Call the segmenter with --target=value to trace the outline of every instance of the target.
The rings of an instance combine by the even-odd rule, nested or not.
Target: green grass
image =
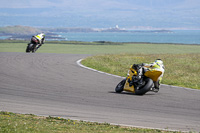
[[[164,61],[165,69],[165,73],[162,82],[164,84],[172,85],[190,88],[199,89],[200,89],[200,75],[199,77],[200,71],[200,64],[199,60],[200,58],[200,54],[198,53],[194,53],[188,54],[190,53],[186,54],[112,54],[100,55],[89,57],[82,61],[82,64],[95,69],[109,73],[116,74],[114,75],[126,76],[128,70],[131,65],[134,64],[149,63],[154,61],[155,59],[160,58]]]
[[[124,132],[129,133],[170,133],[170,132],[158,130],[148,129],[141,129],[130,127],[124,127],[116,125],[111,125],[107,123],[102,123],[78,121],[68,119],[64,119],[59,117],[53,117],[49,116],[49,117],[38,116],[30,114],[18,114],[7,112],[1,111],[0,114],[0,132],[3,133],[59,133],[95,133],[124,133]]]
[[[136,43],[132,44],[128,43],[118,43],[110,45],[105,45],[105,43],[100,44],[102,43],[81,42],[76,42],[79,44],[74,45],[75,42],[67,42],[63,43],[59,42],[57,43],[47,42],[36,52],[39,53],[64,53],[85,54],[90,54],[94,55],[99,54],[110,54],[131,53],[152,54],[160,54],[164,53],[171,54],[179,54],[184,53],[182,54],[191,53],[200,53],[200,46],[198,45],[183,45],[163,44],[140,44]],[[26,47],[28,42],[27,40],[27,43],[19,42],[15,43],[9,42],[2,42],[2,44],[0,39],[0,52],[25,52]]]

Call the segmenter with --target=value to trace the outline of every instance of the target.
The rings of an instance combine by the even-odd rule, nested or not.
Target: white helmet
[[[40,34],[44,39],[45,35],[44,33],[43,33]]]
[[[157,59],[156,58],[155,63],[161,66],[163,66],[164,65],[162,60],[161,59]]]

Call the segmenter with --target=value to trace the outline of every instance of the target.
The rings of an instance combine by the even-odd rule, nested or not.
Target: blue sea
[[[89,42],[98,41],[102,41],[121,42],[139,42],[158,43],[171,43],[190,44],[200,44],[200,30],[177,30],[179,31],[165,32],[141,32],[86,32],[88,33],[83,32],[73,33],[75,32],[61,33],[56,33],[58,34],[66,40],[73,41],[85,41]]]

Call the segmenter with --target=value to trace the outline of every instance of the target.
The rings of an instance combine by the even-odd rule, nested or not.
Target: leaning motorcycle
[[[161,71],[153,70],[148,69],[146,68],[142,65],[135,64],[131,66],[128,72],[127,77],[120,82],[116,87],[115,90],[117,93],[121,93],[123,91],[131,92],[135,94],[136,95],[143,95],[149,91],[153,90],[154,86],[153,82],[159,81],[158,80],[158,79],[162,73]]]
[[[38,40],[34,37],[33,38],[32,36],[31,41],[32,42],[28,43],[26,50],[27,54],[28,53],[30,52],[35,53],[37,49],[38,49],[40,44],[39,44]]]

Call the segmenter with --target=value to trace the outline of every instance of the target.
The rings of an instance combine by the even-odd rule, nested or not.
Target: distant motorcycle
[[[115,90],[117,93],[121,93],[122,91],[126,91],[134,93],[136,95],[143,95],[149,91],[153,90],[153,81],[157,81],[159,77],[162,73],[161,71],[153,70],[149,70],[145,69],[142,65],[141,65],[136,64],[132,65],[128,72],[128,73],[127,77],[120,82],[116,87]]]
[[[34,36],[33,38],[32,36],[31,41],[32,42],[28,43],[26,50],[27,54],[28,53],[30,52],[35,53],[40,46],[39,42]]]

